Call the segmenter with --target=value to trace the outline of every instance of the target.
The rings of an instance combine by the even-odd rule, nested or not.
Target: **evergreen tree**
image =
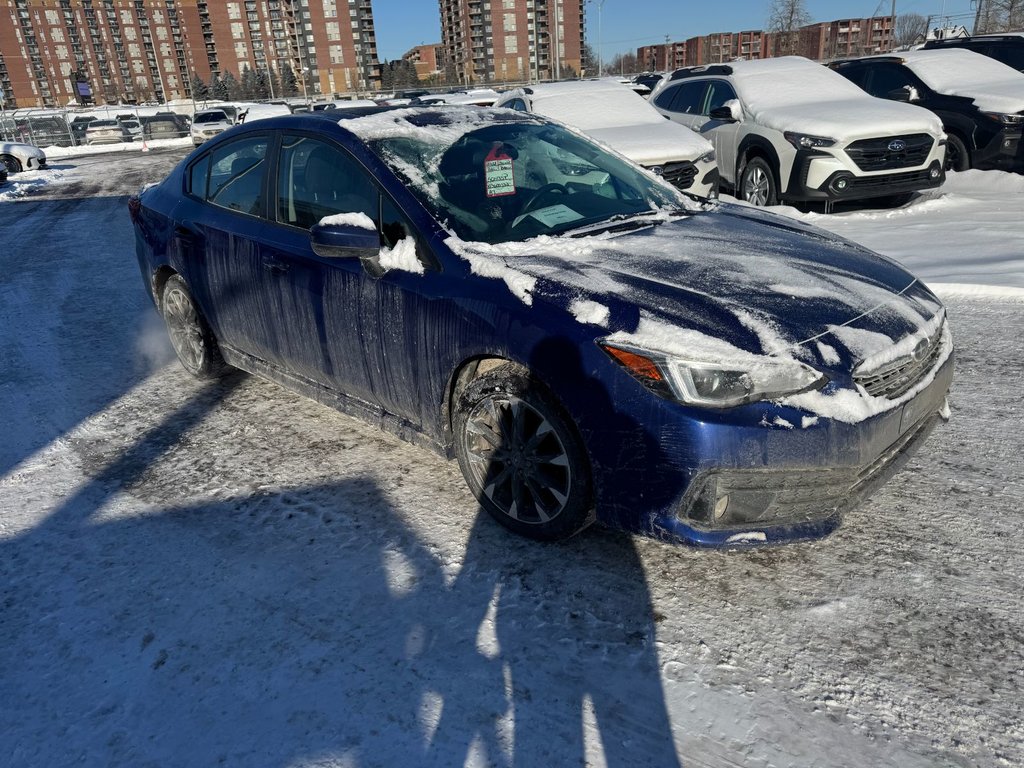
[[[228,100],[231,98],[227,81],[220,76],[218,72],[214,72],[211,79],[210,92],[212,98],[219,100]]]
[[[257,99],[256,92],[257,85],[255,73],[245,64],[241,73],[239,83],[239,98],[249,101]]]
[[[230,71],[226,71],[223,76],[221,81],[224,87],[225,95],[223,98],[226,100],[237,100],[241,99],[241,87],[236,77]]]
[[[270,81],[266,70],[260,69],[255,72],[254,81],[254,97],[258,100],[265,100],[270,98]]]
[[[394,74],[391,63],[386,60],[381,63],[381,90],[384,92],[390,92],[395,90]]]
[[[198,75],[193,75],[190,86],[193,100],[204,101],[210,98],[210,89]]]
[[[285,63],[281,66],[280,73],[280,95],[284,97],[293,97],[299,94],[298,82],[294,71],[289,63]]]

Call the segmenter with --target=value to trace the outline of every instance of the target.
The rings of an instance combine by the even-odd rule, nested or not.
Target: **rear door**
[[[176,248],[185,255],[184,266],[187,281],[200,302],[217,336],[223,343],[264,360],[280,360],[279,326],[264,289],[261,243],[266,231],[264,192],[267,176],[270,134],[260,132],[220,145],[191,164],[188,170],[188,193],[174,210]]]

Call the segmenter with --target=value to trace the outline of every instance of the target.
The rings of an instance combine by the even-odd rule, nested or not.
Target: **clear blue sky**
[[[664,42],[666,34],[674,41],[718,31],[734,31],[764,28],[770,0],[604,0],[600,16],[603,57],[606,61],[616,54],[635,50],[638,46]],[[372,0],[379,58],[383,61],[397,59],[414,46],[440,41],[439,4],[434,0]],[[806,0],[807,7],[814,21],[888,14],[891,8],[891,0]],[[971,14],[955,20],[970,28],[973,18],[970,0],[897,0],[897,14],[916,13],[927,16]],[[597,54],[598,40],[598,0],[586,0],[587,38]]]

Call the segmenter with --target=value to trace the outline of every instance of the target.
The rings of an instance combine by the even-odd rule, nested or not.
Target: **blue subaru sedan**
[[[734,547],[821,537],[835,529],[844,514],[895,473],[948,412],[954,349],[943,306],[925,285],[894,262],[828,233],[764,212],[723,204],[696,203],[659,178],[571,129],[540,117],[506,110],[438,107],[352,110],[272,118],[235,127],[193,152],[165,180],[129,200],[141,272],[183,366],[197,377],[213,377],[233,367],[263,376],[456,459],[481,507],[516,533],[546,541],[570,536],[594,521],[683,543]]]

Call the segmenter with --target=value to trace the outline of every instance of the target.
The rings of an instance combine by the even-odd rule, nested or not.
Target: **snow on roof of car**
[[[943,133],[941,121],[934,113],[912,105],[875,98],[841,75],[803,57],[791,56],[761,60],[736,62],[730,65],[733,71],[731,79],[749,116],[762,125],[781,131],[794,131],[832,138],[840,142],[872,135],[889,135],[905,133],[928,132],[938,136]]]
[[[635,162],[645,165],[652,165],[683,159],[692,160],[712,150],[710,142],[684,126],[666,120],[643,98],[626,85],[607,79],[542,84],[533,86],[531,95],[521,90],[513,91],[510,95],[526,96],[531,100],[534,112],[570,125],[605,143]]]
[[[1013,113],[1024,110],[1024,73],[987,56],[963,48],[944,48],[938,49],[911,51],[900,54],[906,66],[928,86],[939,93],[973,98],[978,108],[987,111]]]

